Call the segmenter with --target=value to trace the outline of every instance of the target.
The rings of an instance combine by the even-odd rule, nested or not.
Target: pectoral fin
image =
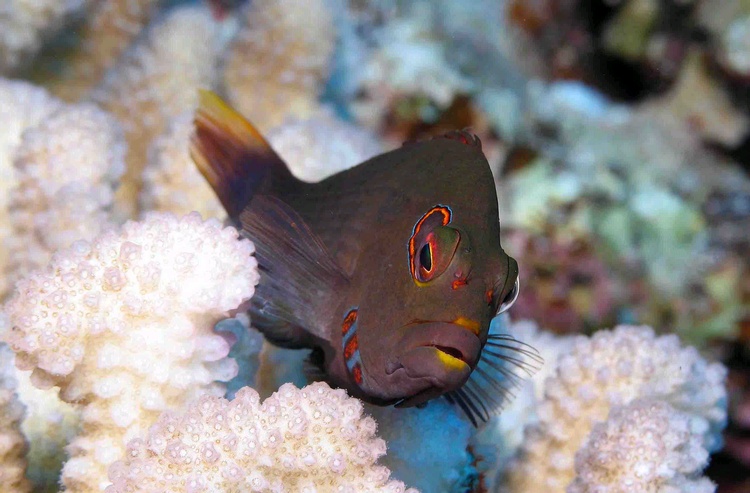
[[[252,324],[257,327],[273,342],[286,347],[302,347],[308,345],[309,334],[324,340],[330,340],[330,328],[327,323],[331,318],[341,291],[347,289],[350,280],[337,264],[319,237],[312,231],[299,214],[279,198],[268,195],[259,195],[254,197],[250,206],[239,215],[244,234],[256,244],[256,255],[261,271],[261,280],[252,301]]]

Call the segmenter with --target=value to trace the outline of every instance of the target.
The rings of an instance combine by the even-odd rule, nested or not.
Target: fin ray
[[[292,176],[284,162],[255,128],[241,115],[227,104],[213,92],[206,90],[199,90],[199,105],[194,118],[194,131],[190,139],[190,154],[200,171],[214,190],[230,217],[236,219],[258,189],[271,170],[285,177]]]
[[[288,347],[302,347],[306,331],[324,340],[330,340],[329,328],[325,325],[334,308],[332,300],[349,282],[348,278],[335,261],[324,244],[296,212],[279,198],[269,195],[258,195],[253,198],[251,206],[239,215],[243,231],[256,245],[256,257],[261,268],[261,280],[252,301],[252,322],[273,342]]]

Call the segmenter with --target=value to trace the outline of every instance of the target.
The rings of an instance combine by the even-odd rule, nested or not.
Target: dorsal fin
[[[251,123],[228,105],[216,94],[207,90],[199,90],[199,105],[194,118],[195,128],[190,140],[190,154],[199,169],[214,190],[230,217],[236,219],[272,170],[275,176],[295,180],[283,161]]]

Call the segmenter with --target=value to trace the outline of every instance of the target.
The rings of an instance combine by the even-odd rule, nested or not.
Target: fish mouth
[[[388,375],[402,369],[409,378],[430,380],[435,386],[446,387],[454,387],[456,381],[465,381],[478,362],[482,346],[479,337],[471,330],[462,325],[447,322],[419,321],[407,324],[402,328],[408,330],[397,346],[405,348],[388,360],[385,370]]]

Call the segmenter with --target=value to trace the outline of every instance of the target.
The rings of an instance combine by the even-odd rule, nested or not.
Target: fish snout
[[[387,363],[386,372],[390,375],[401,368],[409,378],[427,380],[435,387],[440,389],[444,392],[456,389],[463,385],[479,361],[481,350],[481,343],[473,328],[474,324],[467,328],[463,324],[440,322],[425,322],[411,326],[399,345],[403,349]]]

